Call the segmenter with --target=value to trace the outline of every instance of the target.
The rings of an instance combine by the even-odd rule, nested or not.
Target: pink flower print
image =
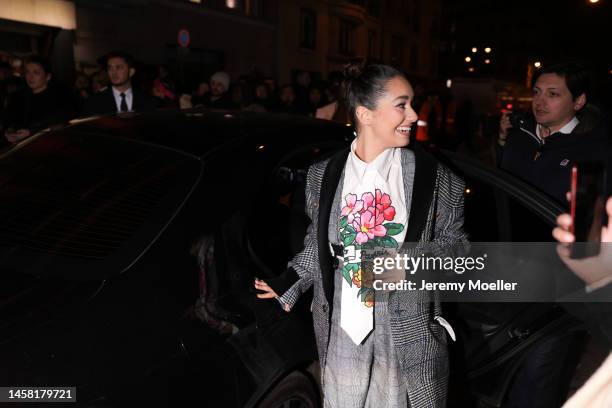
[[[363,208],[367,209],[373,206],[374,204],[374,196],[371,192],[367,192],[362,194]]]
[[[343,207],[341,212],[341,216],[348,216],[348,223],[352,223],[355,217],[355,215],[362,211],[363,207],[363,200],[357,200],[357,194],[348,194],[345,198],[347,206]]]
[[[376,204],[377,214],[382,213],[384,220],[388,221],[392,221],[396,215],[395,208],[391,204],[391,200],[390,196],[386,193],[382,193],[380,189],[376,189]]]
[[[382,212],[378,211],[377,207],[372,206],[372,207],[367,208],[366,211],[369,211],[374,217],[375,215],[375,225],[379,225],[383,224],[384,220],[384,216]]]
[[[352,224],[357,233],[355,240],[357,244],[363,244],[369,240],[374,239],[374,237],[380,237],[385,236],[387,231],[385,227],[382,225],[383,217],[378,217],[381,223],[376,223],[377,219],[371,211],[366,211],[361,214],[360,218],[355,218]]]

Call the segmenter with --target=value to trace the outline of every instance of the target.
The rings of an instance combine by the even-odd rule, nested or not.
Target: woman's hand
[[[265,281],[255,278],[254,286],[258,290],[265,292],[266,293],[260,293],[256,296],[261,299],[267,299],[274,298],[279,299],[279,297],[276,293]],[[283,309],[289,313],[289,305],[283,304]]]

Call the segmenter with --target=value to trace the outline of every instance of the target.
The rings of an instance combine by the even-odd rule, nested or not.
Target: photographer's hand
[[[561,214],[557,219],[557,226],[553,231],[553,237],[561,243],[557,248],[558,255],[565,264],[569,268],[592,289],[596,289],[609,283],[612,276],[612,196],[607,201],[606,206],[606,210],[608,214],[608,225],[603,227],[601,233],[601,242],[605,244],[601,246],[601,253],[597,256],[579,260],[570,258],[570,248],[568,244],[574,242],[575,238],[569,230],[572,222],[570,214]]]
[[[501,146],[504,146],[509,132],[509,129],[513,127],[510,121],[510,116],[511,112],[507,111],[502,114],[500,121],[498,140],[498,144]]]

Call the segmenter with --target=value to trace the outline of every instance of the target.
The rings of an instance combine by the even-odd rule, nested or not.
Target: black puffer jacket
[[[587,107],[577,115],[580,122],[570,134],[555,133],[544,139],[540,138],[536,135],[536,125],[533,119],[526,120],[525,125],[518,129],[512,129],[508,135],[507,142],[502,150],[499,162],[499,167],[515,175],[551,196],[562,205],[567,205],[566,194],[570,187],[571,168],[574,163],[586,161],[601,161],[606,165],[609,176],[608,194],[612,193],[612,149],[612,138],[610,132],[609,120],[597,109],[593,107]]]

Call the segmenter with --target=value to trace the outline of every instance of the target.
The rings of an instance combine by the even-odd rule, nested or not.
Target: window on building
[[[391,64],[400,67],[403,65],[404,45],[404,38],[397,36],[392,36],[391,45]]]
[[[262,0],[224,0],[225,7],[239,13],[254,17],[260,17],[263,9],[262,4]]]
[[[349,55],[354,55],[355,33],[355,25],[353,22],[346,20],[340,20],[339,39],[339,43],[338,50],[340,54]]]
[[[316,13],[310,10],[302,9],[300,13],[300,47],[313,50],[316,48]]]
[[[380,58],[379,45],[379,39],[378,32],[376,31],[372,30],[368,31],[368,57],[371,58],[378,59]]]
[[[239,10],[243,10],[244,8],[244,0],[225,0],[226,7],[232,9]]]

